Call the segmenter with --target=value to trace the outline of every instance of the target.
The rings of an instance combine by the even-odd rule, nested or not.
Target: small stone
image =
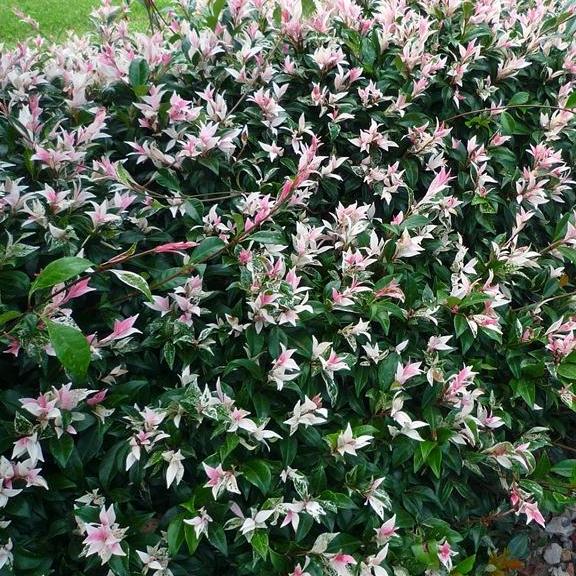
[[[574,532],[576,528],[568,517],[564,516],[559,516],[551,519],[547,524],[545,528],[546,532],[550,534],[565,536],[570,536]]]
[[[557,543],[553,543],[547,547],[544,552],[543,557],[546,563],[550,565],[555,565],[560,563],[563,550],[561,546]]]
[[[569,562],[572,558],[572,553],[570,550],[564,549],[562,552],[561,557],[561,561],[564,562]]]

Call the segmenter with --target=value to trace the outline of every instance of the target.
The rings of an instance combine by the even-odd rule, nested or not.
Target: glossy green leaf
[[[557,373],[564,378],[571,380],[576,380],[576,364],[570,363],[561,363],[557,369]]]
[[[228,556],[228,546],[227,541],[226,534],[222,526],[212,524],[209,528],[209,537],[208,539],[211,545],[215,546],[224,556]]]
[[[214,237],[209,237],[204,240],[195,248],[191,254],[191,261],[195,263],[201,263],[206,262],[216,255],[220,253],[225,249],[226,245],[220,238]]]
[[[511,380],[511,386],[515,394],[515,397],[521,397],[531,409],[534,406],[536,394],[535,383],[533,380],[525,379],[518,380]]]
[[[185,540],[184,525],[183,521],[184,517],[181,513],[172,519],[168,527],[167,534],[168,549],[171,555],[177,555]]]
[[[509,106],[520,105],[526,104],[529,100],[531,95],[527,92],[516,92],[509,101],[508,104]]]
[[[134,88],[144,86],[147,84],[149,75],[149,67],[147,61],[143,58],[136,58],[129,64],[129,77],[130,85]]]
[[[2,326],[8,322],[9,322],[22,316],[22,313],[18,311],[14,310],[10,310],[0,314],[0,326]]]
[[[58,464],[60,468],[65,469],[74,449],[74,441],[72,436],[65,432],[60,438],[54,437],[50,439],[49,446],[50,452]]]
[[[50,341],[58,359],[72,378],[82,380],[86,375],[90,363],[91,357],[90,347],[84,334],[79,330],[75,328],[64,324],[48,321],[46,325]]]
[[[30,293],[31,294],[39,290],[49,288],[57,284],[62,283],[80,274],[85,271],[93,265],[90,261],[83,258],[73,257],[65,257],[50,263],[43,269],[31,286]]]
[[[462,574],[462,575],[470,573],[474,567],[476,559],[476,554],[469,556],[457,564],[454,569],[454,574]]]
[[[269,465],[265,461],[256,459],[257,460],[251,460],[245,463],[242,467],[242,472],[244,476],[249,482],[255,486],[265,495],[267,494],[270,489],[272,477]]]
[[[576,459],[568,459],[557,463],[552,466],[550,470],[556,474],[564,477],[571,478],[576,478]]]

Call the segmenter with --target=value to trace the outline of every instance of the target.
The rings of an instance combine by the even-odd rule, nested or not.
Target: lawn
[[[92,10],[99,5],[100,0],[0,0],[0,43],[13,43],[30,35],[33,31],[29,25],[22,23],[12,11],[16,7],[39,22],[41,34],[52,39],[62,39],[70,29],[80,33],[90,30],[91,24],[89,15]],[[131,14],[134,26],[145,29],[148,23],[145,8],[136,0],[131,1]],[[160,8],[169,4],[171,0],[157,0],[157,4]]]

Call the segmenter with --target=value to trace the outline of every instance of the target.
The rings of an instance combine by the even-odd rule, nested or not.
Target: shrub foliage
[[[576,370],[574,296],[576,249],[575,195],[570,167],[576,162],[576,55],[574,6],[559,0],[452,0],[312,1],[216,0],[205,5],[176,4],[159,31],[147,35],[130,33],[120,9],[105,2],[94,14],[95,34],[53,45],[39,38],[0,50],[0,336],[5,352],[0,360],[0,573],[27,576],[81,574],[363,576],[482,573],[506,545],[512,559],[526,555],[526,527],[569,501],[576,461],[567,456],[574,419]]]

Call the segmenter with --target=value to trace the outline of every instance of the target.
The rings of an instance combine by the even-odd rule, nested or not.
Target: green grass
[[[19,21],[18,17],[13,14],[12,9],[17,8],[39,22],[41,34],[53,40],[57,40],[65,38],[69,30],[73,30],[80,34],[91,29],[90,12],[100,5],[100,0],[0,0],[0,43],[12,44],[29,36],[35,34],[32,28],[28,25]],[[131,21],[136,29],[146,30],[148,21],[145,9],[138,1],[132,0],[131,5]],[[170,4],[170,0],[157,0],[157,6],[161,8]]]

